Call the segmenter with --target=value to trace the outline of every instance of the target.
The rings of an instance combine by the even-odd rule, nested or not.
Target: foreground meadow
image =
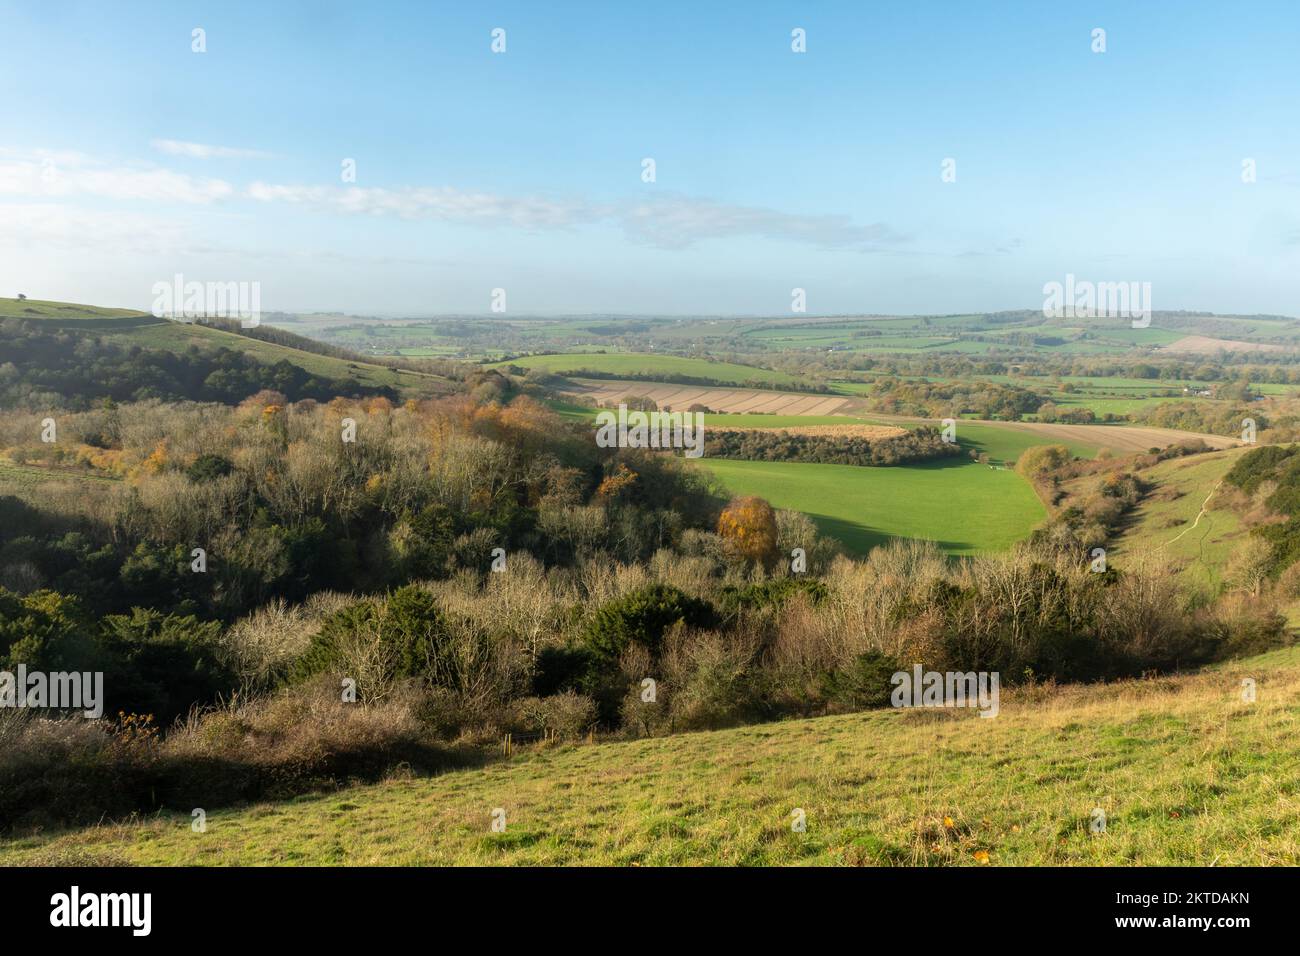
[[[639,865],[1265,865],[1300,864],[1300,649],[1290,648],[1194,675],[1096,686],[1038,687],[1003,693],[999,717],[983,720],[972,712],[878,711],[626,742],[524,747],[484,767],[420,779],[404,778],[276,803],[208,812],[206,833],[193,833],[188,812],[55,835],[23,836],[0,845],[3,864],[284,865],[522,865],[575,864]],[[1242,679],[1256,681],[1256,701],[1242,700]],[[491,832],[493,811],[505,810],[505,832]],[[792,811],[806,814],[806,832],[793,832]],[[1092,833],[1097,808],[1105,812],[1105,832]]]

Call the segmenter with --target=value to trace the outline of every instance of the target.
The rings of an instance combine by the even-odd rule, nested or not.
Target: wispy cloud
[[[0,195],[42,202],[80,196],[148,202],[206,205],[227,201],[252,200],[262,204],[285,204],[332,214],[385,217],[487,227],[504,227],[536,232],[610,226],[621,229],[630,241],[666,250],[681,250],[703,241],[754,238],[811,245],[819,248],[866,252],[893,250],[909,240],[884,223],[859,224],[846,215],[793,212],[662,192],[651,198],[612,200],[505,195],[446,186],[372,187],[284,184],[255,181],[245,188],[221,178],[195,176],[154,165],[117,165],[77,153],[27,152],[0,149]],[[171,155],[194,156],[246,155],[248,151],[168,140],[154,140],[154,146]]]
[[[571,227],[600,218],[599,207],[587,203],[528,198],[516,198],[459,190],[452,187],[415,187],[399,189],[282,185],[254,182],[248,187],[247,196],[263,202],[283,202],[354,214],[395,216],[400,218],[486,225],[509,225],[530,229]]]
[[[153,139],[150,144],[153,149],[168,155],[202,159],[218,158],[235,159],[261,159],[272,158],[272,154],[257,150],[230,147],[166,139]]]
[[[883,223],[859,225],[843,215],[789,213],[764,207],[740,205],[681,195],[670,196],[613,208],[610,217],[618,220],[630,238],[665,249],[685,248],[700,240],[752,237],[805,243],[825,248],[855,249],[867,251],[904,242],[905,238]]]
[[[871,250],[907,241],[884,223],[857,225],[848,216],[788,213],[764,207],[740,205],[675,194],[644,201],[618,202],[505,196],[446,187],[413,187],[398,189],[288,185],[253,182],[246,195],[261,202],[283,202],[355,214],[489,226],[509,226],[531,230],[564,229],[611,223],[620,226],[631,240],[665,249],[683,249],[703,240],[754,237],[811,244],[825,248]]]
[[[220,179],[192,176],[157,167],[116,166],[100,162],[79,153],[38,151],[23,154],[0,150],[0,194],[42,199],[82,196],[92,196],[110,199],[205,204],[233,196],[236,192],[234,185]]]

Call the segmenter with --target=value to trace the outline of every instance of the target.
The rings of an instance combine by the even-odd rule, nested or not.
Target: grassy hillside
[[[12,485],[19,485],[23,486],[44,484],[59,481],[91,481],[100,482],[117,480],[111,476],[71,470],[57,469],[25,464],[21,465],[15,463],[7,457],[0,457],[0,490]]]
[[[145,324],[160,321],[150,314],[133,310],[108,308],[90,305],[40,300],[24,300],[0,297],[0,318],[18,318],[35,321],[42,321],[70,328],[124,328],[134,324]]]
[[[171,321],[136,311],[66,303],[0,298],[0,318],[18,318],[45,323],[65,330],[102,336],[113,342],[179,353],[193,346],[201,348],[225,348],[244,353],[267,365],[285,360],[315,375],[354,382],[363,386],[396,388],[403,396],[418,397],[447,391],[447,381],[438,376],[395,369],[359,360],[348,360],[264,341],[215,328]]]
[[[1142,479],[1155,487],[1143,499],[1107,553],[1122,567],[1125,556],[1156,552],[1181,566],[1183,575],[1196,584],[1216,587],[1222,582],[1222,573],[1235,547],[1246,533],[1237,515],[1217,501],[1216,487],[1238,458],[1251,449],[1244,447],[1163,462],[1141,472]]]
[[[878,711],[628,742],[526,747],[486,768],[453,772],[431,779],[402,779],[274,804],[208,812],[206,833],[191,832],[189,814],[0,842],[0,863],[273,864],[327,865],[772,864],[857,865],[1259,865],[1300,863],[1300,751],[1293,745],[1300,728],[1300,654],[1292,648],[1196,675],[1107,685],[1003,691],[999,717],[983,720],[970,711]],[[1244,703],[1238,689],[1246,676],[1257,681],[1257,701]],[[491,814],[499,807],[506,812],[505,833],[490,833]],[[1097,807],[1106,814],[1105,832],[1093,835],[1088,826]],[[806,813],[806,833],[792,832],[791,813],[797,807]]]
[[[710,460],[702,462],[733,495],[760,495],[776,507],[806,512],[823,533],[842,541],[851,552],[862,554],[894,537],[931,539],[951,555],[1003,550],[1026,535],[1045,515],[1045,509],[1027,482],[1013,472],[959,460],[902,467],[859,467],[848,465]]]
[[[618,376],[649,376],[666,381],[679,377],[714,380],[730,384],[759,383],[776,386],[798,384],[799,380],[790,374],[745,365],[676,356],[638,353],[567,353],[562,354],[529,356],[494,365],[514,365],[525,368],[540,368],[562,375],[584,371],[591,371]]]

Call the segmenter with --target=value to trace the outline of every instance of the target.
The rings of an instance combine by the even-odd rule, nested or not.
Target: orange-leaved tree
[[[718,533],[734,550],[745,557],[765,564],[775,559],[777,552],[777,539],[778,535],[775,511],[767,501],[757,495],[734,498],[723,511],[718,521]]]

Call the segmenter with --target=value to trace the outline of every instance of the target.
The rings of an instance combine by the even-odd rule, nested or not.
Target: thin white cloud
[[[403,219],[426,220],[489,225],[510,225],[526,228],[566,228],[592,219],[596,208],[588,204],[527,198],[519,199],[482,193],[461,191],[451,187],[422,187],[393,190],[376,188],[282,185],[254,182],[248,187],[247,196],[263,202],[285,202],[362,215],[392,215]]]
[[[138,200],[192,204],[207,204],[233,196],[236,188],[222,179],[192,176],[156,167],[127,167],[102,164],[80,154],[37,152],[24,155],[5,150],[0,156],[0,194],[35,199],[45,199],[88,196],[119,200]]]
[[[0,195],[36,201],[83,197],[208,206],[226,200],[250,199],[265,204],[286,204],[331,213],[543,231],[610,225],[621,229],[630,241],[667,250],[682,250],[702,241],[753,238],[810,245],[820,248],[867,252],[896,249],[908,240],[883,223],[858,224],[846,215],[797,213],[664,192],[651,198],[615,201],[501,195],[446,186],[393,188],[284,184],[256,181],[242,189],[223,179],[195,176],[155,166],[116,166],[78,153],[18,152],[0,148]],[[227,148],[160,140],[175,147],[173,155],[224,155]]]
[[[192,258],[220,257],[223,262],[244,258],[261,264],[273,260],[327,264],[428,267],[449,265],[446,260],[426,257],[363,254],[352,250],[263,248],[233,245],[211,241],[202,227],[173,217],[150,216],[119,210],[90,209],[67,202],[46,203],[0,203],[0,249],[12,254],[74,252],[93,255],[96,262],[123,256],[149,256],[164,261]]]
[[[746,206],[675,194],[638,202],[600,202],[504,196],[445,187],[415,187],[400,189],[283,185],[255,182],[247,190],[248,197],[264,202],[283,202],[354,214],[477,225],[506,226],[536,230],[610,224],[619,225],[631,240],[665,249],[684,249],[701,240],[755,237],[812,244],[820,247],[868,250],[897,244],[906,240],[884,224],[856,225],[848,216],[793,214],[763,207]]]
[[[614,214],[630,238],[666,249],[684,248],[700,240],[752,237],[806,243],[820,247],[866,250],[895,245],[905,239],[883,223],[857,225],[848,216],[795,214],[763,207],[747,206],[679,195],[671,195],[618,208]]]
[[[221,146],[168,139],[153,139],[150,144],[153,149],[168,155],[202,159],[218,158],[239,159],[260,159],[271,158],[272,154],[257,150]]]

